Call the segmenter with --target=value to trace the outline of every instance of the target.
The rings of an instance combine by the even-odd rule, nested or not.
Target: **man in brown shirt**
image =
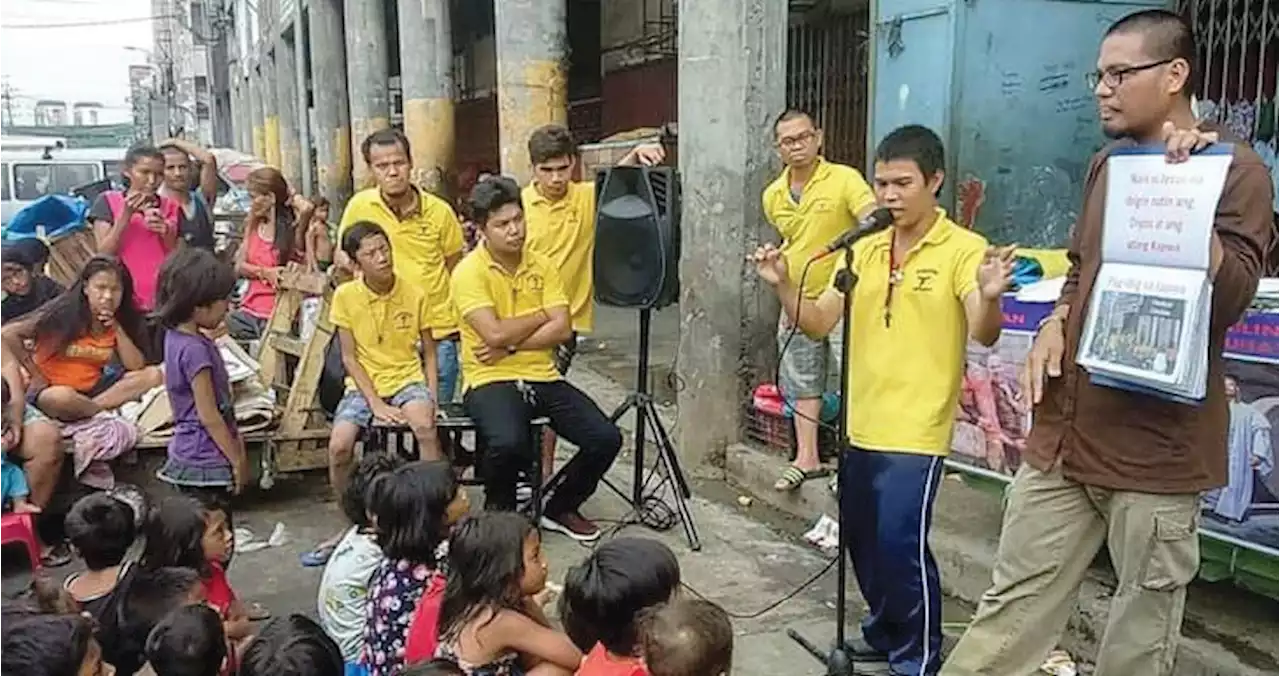
[[[1122,145],[1164,144],[1170,162],[1184,161],[1192,151],[1216,140],[1216,134],[1198,131],[1190,100],[1196,74],[1196,49],[1190,26],[1177,15],[1161,10],[1147,10],[1122,18],[1107,30],[1092,80],[1104,131],[1116,141],[1093,157],[1086,179],[1084,204],[1070,242],[1071,270],[1055,310],[1041,325],[1025,369],[1024,386],[1035,405],[1035,418],[1021,467],[1012,482],[992,585],[942,673],[950,675],[985,674],[1001,676],[1034,672],[1059,640],[1073,609],[1079,585],[1099,548],[1106,542],[1119,580],[1098,654],[1096,676],[1138,676],[1168,673],[1173,667],[1187,587],[1198,571],[1199,493],[1226,483],[1228,406],[1224,393],[1222,349],[1227,328],[1239,318],[1253,297],[1272,235],[1272,182],[1262,161],[1248,146],[1237,142],[1215,217],[1210,259],[1213,288],[1206,399],[1194,406],[1092,384],[1088,373],[1074,362],[1091,293],[1100,265],[1108,154]]]

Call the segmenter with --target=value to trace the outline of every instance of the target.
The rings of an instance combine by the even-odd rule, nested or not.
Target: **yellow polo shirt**
[[[483,343],[479,334],[466,319],[467,315],[481,308],[491,308],[500,320],[522,316],[540,311],[570,305],[559,272],[548,259],[526,248],[522,262],[514,274],[510,273],[492,258],[486,246],[477,247],[456,266],[452,276],[452,290],[461,330],[460,363],[464,382],[467,389],[495,382],[523,380],[533,382],[549,382],[561,379],[555,365],[553,349],[521,350],[503,357],[492,365],[484,365],[476,357],[473,351]]]
[[[445,259],[463,252],[465,244],[461,225],[454,211],[447,202],[425,191],[419,190],[420,206],[418,214],[402,222],[382,198],[378,188],[369,188],[356,193],[347,203],[338,230],[337,246],[341,248],[341,236],[354,223],[364,221],[376,223],[386,231],[391,245],[396,275],[421,289],[430,302],[432,335],[439,339],[456,333],[457,327],[449,296],[449,274]]]
[[[988,245],[983,236],[954,224],[940,208],[936,223],[904,258],[901,281],[893,286],[886,327],[886,302],[890,289],[890,263],[893,228],[861,240],[854,246],[853,265],[857,278],[851,312],[851,344],[845,354],[849,364],[848,382],[849,402],[847,421],[850,444],[861,449],[944,456],[949,453],[954,419],[961,388],[968,338],[964,298],[977,289],[976,273]],[[835,284],[835,273],[826,283]],[[837,270],[844,267],[842,255]]]
[[[432,328],[430,318],[433,311],[424,294],[415,286],[397,275],[392,291],[383,295],[375,294],[360,278],[341,284],[334,292],[331,303],[330,318],[334,325],[351,332],[355,340],[357,359],[373,381],[378,395],[385,398],[391,396],[410,383],[426,383],[418,348],[418,343],[424,331]],[[354,380],[349,377],[345,381],[347,390],[357,389]]]
[[[860,172],[852,167],[828,162],[820,157],[814,172],[804,186],[798,203],[792,198],[790,168],[785,169],[780,176],[767,186],[762,196],[763,208],[767,219],[782,237],[781,251],[786,259],[792,284],[798,287],[806,264],[812,256],[855,225],[859,215],[873,207],[876,201],[874,194]],[[817,298],[827,286],[840,257],[833,255],[811,264],[804,281],[804,295],[809,298]]]
[[[593,255],[595,240],[595,218],[596,204],[594,183],[572,182],[564,199],[552,201],[545,197],[531,184],[523,189],[522,198],[527,229],[526,248],[542,254],[558,269],[568,295],[573,329],[580,333],[589,333],[593,328]]]

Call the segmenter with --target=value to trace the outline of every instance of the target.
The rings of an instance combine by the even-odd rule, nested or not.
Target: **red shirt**
[[[405,664],[408,665],[423,661],[431,660],[435,655],[438,642],[439,619],[445,588],[445,576],[433,573],[427,581],[427,586],[417,606],[407,632],[405,648]]]
[[[639,657],[618,657],[610,655],[606,649],[601,643],[597,643],[586,657],[576,672],[574,676],[650,676],[648,671]]]
[[[205,592],[207,603],[218,611],[225,621],[231,605],[237,598],[235,593],[229,584],[222,564],[217,562],[209,562],[211,573],[202,580]]]

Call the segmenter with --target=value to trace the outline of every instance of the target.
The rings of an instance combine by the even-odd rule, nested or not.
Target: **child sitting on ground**
[[[716,604],[706,600],[678,599],[650,613],[645,620],[641,638],[642,654],[651,676],[726,676],[731,670],[733,646],[733,631],[731,622],[726,612]]]
[[[407,464],[377,478],[368,489],[368,501],[378,544],[384,556],[369,581],[367,611],[360,662],[372,676],[398,675],[405,661],[407,633],[418,604],[433,577],[440,575],[443,547],[451,527],[469,511],[468,495],[456,481],[449,461],[440,460]]]
[[[192,568],[168,567],[146,570],[140,567],[124,581],[114,597],[119,600],[104,610],[98,633],[104,649],[104,660],[115,667],[118,674],[134,674],[145,665],[147,638],[154,627],[173,610],[187,605],[201,605],[205,602],[204,588],[198,572]]]
[[[645,611],[669,602],[680,586],[680,568],[674,553],[659,541],[647,538],[623,537],[600,544],[589,557],[568,571],[559,605],[560,618],[568,635],[587,656],[577,672],[577,676],[648,676],[639,654],[639,623]]]
[[[130,574],[133,564],[124,560],[136,537],[135,515],[132,508],[106,493],[94,493],[78,500],[65,517],[65,531],[74,551],[85,563],[86,571],[69,575],[64,584],[66,589],[85,611],[101,624],[104,620],[104,612],[112,603],[113,593]]]
[[[377,478],[396,469],[404,463],[396,453],[365,452],[351,475],[340,500],[344,514],[353,525],[342,537],[326,565],[320,583],[318,595],[318,617],[321,625],[339,646],[345,662],[354,664],[359,659],[365,624],[366,604],[371,576],[383,559],[371,522],[366,498],[369,487]]]
[[[582,654],[566,635],[552,628],[535,596],[544,591],[548,567],[542,555],[540,533],[528,519],[515,512],[489,511],[461,521],[450,538],[448,576],[440,615],[438,656],[454,660],[466,675],[482,676],[522,673],[532,676],[570,676],[582,661]]]
[[[227,526],[227,514],[218,508],[207,509],[198,499],[187,496],[173,496],[163,500],[151,510],[143,528],[146,541],[141,560],[142,568],[149,570],[169,566],[192,568],[200,572],[206,602],[221,614],[225,631],[228,641],[238,642],[250,635],[252,627],[247,611],[229,584],[223,565],[233,537]]]
[[[216,676],[223,670],[227,655],[227,645],[218,613],[206,605],[190,605],[176,609],[163,618],[151,631],[146,642],[146,653],[148,668],[141,673],[146,675],[148,670],[155,676]]]
[[[245,650],[240,667],[239,676],[342,676],[344,672],[343,659],[337,645],[317,623],[301,615],[294,614],[271,621]]]
[[[11,398],[8,380],[0,380],[0,388],[2,388],[3,408],[0,412],[0,427],[2,427],[3,451],[0,457],[0,501],[3,505],[3,511],[8,512],[33,514],[42,512],[40,508],[28,500],[30,492],[26,477],[21,465],[10,459],[10,453],[17,453],[17,432],[11,409]]]

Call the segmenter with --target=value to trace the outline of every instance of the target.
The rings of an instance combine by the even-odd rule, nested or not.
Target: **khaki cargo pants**
[[[984,595],[968,629],[942,669],[943,676],[1022,676],[1036,673],[1044,658],[1058,644],[1074,607],[1081,582],[1101,545],[1106,542],[1118,579],[1098,657],[1096,676],[1154,676],[1171,673],[1180,632],[1187,586],[1199,569],[1198,494],[1162,495],[1110,490],[1081,484],[1063,477],[1059,469],[1044,473],[1024,463],[1015,476],[1004,517],[992,587]]]

